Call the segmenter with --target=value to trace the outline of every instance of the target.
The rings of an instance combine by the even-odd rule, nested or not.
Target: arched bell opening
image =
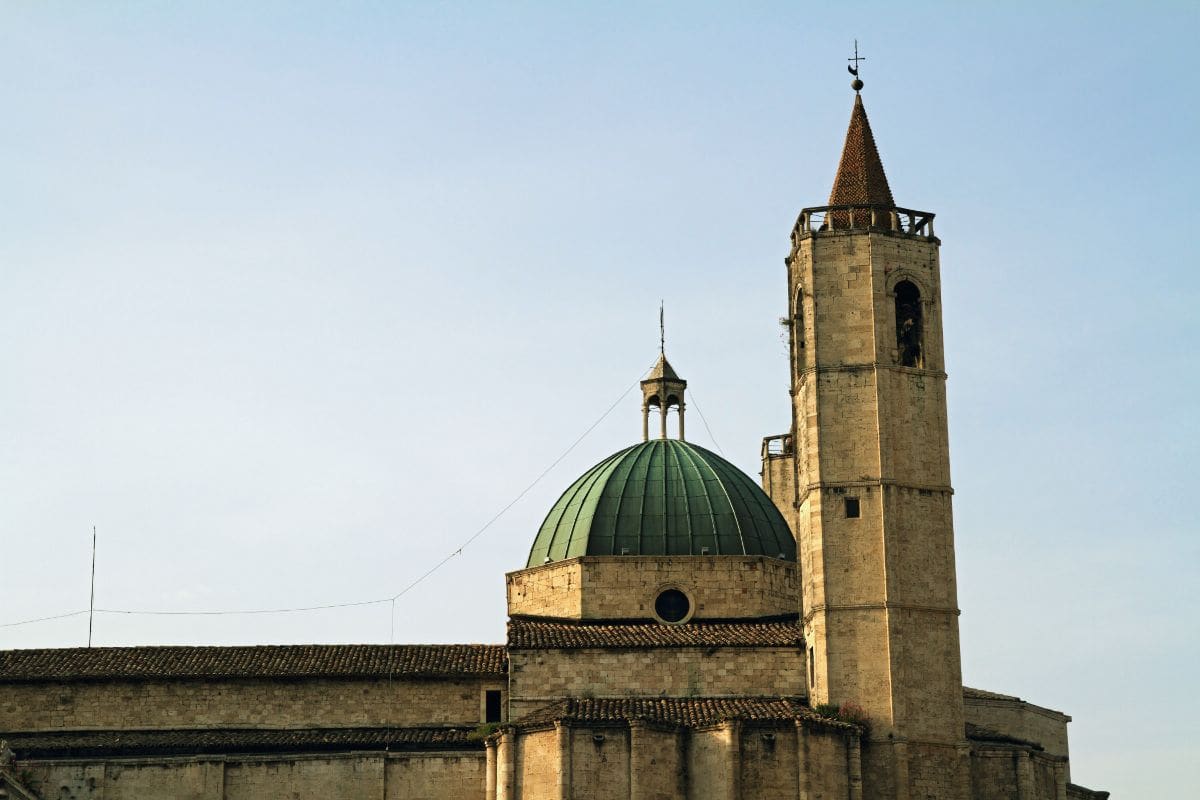
[[[665,403],[659,393],[650,394],[645,397],[642,410],[643,414],[643,442],[649,439],[650,420],[651,412],[657,412],[659,419],[660,438],[666,439],[668,435],[668,417],[673,409],[678,415],[678,439],[685,439],[684,411],[685,407],[682,392],[672,392],[665,395]]]
[[[897,359],[900,365],[905,367],[922,368],[924,364],[923,331],[923,308],[920,291],[911,281],[905,280],[898,283],[894,288],[895,304],[896,344]]]

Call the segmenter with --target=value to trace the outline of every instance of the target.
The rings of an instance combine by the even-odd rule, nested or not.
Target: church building
[[[786,432],[763,440],[761,483],[685,437],[686,384],[662,353],[642,385],[642,440],[600,461],[567,487],[534,536],[525,566],[506,575],[508,626],[505,644],[82,648],[0,651],[0,800],[939,800],[1079,800],[1109,797],[1072,782],[1065,714],[1012,696],[962,686],[943,351],[939,251],[931,214],[895,204],[855,79],[855,104],[829,203],[803,209],[791,233],[786,290],[792,416]]]

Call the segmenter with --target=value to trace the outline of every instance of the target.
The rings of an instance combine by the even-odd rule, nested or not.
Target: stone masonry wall
[[[553,729],[526,733],[516,740],[517,751],[516,798],[549,798],[556,797],[562,771],[562,767],[559,749],[559,732]]]
[[[656,729],[648,726],[633,724],[631,728],[631,789],[635,800],[673,800],[684,797],[686,792],[686,771],[683,759],[684,735],[680,732]]]
[[[730,732],[724,727],[693,732],[689,738],[687,753],[688,785],[688,800],[728,800],[731,796],[729,787],[733,776],[729,775],[727,752],[730,745]]]
[[[808,796],[814,798],[850,798],[850,781],[848,769],[850,760],[845,740],[841,736],[806,731],[801,734],[803,740],[800,746],[805,758],[804,778],[808,783]]]
[[[629,731],[611,728],[571,728],[570,736],[571,799],[576,800],[627,800],[630,796],[630,765]],[[518,800],[536,800],[532,796]]]
[[[1068,794],[1065,759],[1022,747],[972,745],[970,757],[971,800],[1066,800]]]
[[[506,575],[507,608],[509,614],[570,619],[580,619],[582,615],[580,587],[582,583],[582,566],[578,558],[515,571]]]
[[[385,800],[467,800],[484,797],[484,753],[480,752],[325,755],[122,759],[108,762],[21,762],[19,766],[33,790],[48,800],[362,800],[370,797]]]
[[[607,619],[654,619],[653,606],[658,593],[669,586],[681,589],[691,596],[695,605],[694,619],[740,619],[799,614],[799,586],[795,563],[762,557],[707,556],[674,557],[664,556],[591,556],[531,568],[507,574],[508,610],[510,615],[596,620]]]
[[[570,697],[743,696],[801,696],[805,695],[804,654],[799,648],[660,648],[656,649],[510,651],[510,718],[516,720],[525,714],[556,700]]]
[[[793,800],[798,797],[798,756],[795,725],[775,729],[745,728],[741,731],[740,751],[741,762],[740,788],[742,797],[760,800]]]
[[[1064,757],[1068,756],[1068,740],[1067,725],[1070,719],[1067,715],[1013,698],[977,698],[967,697],[964,701],[964,709],[967,722],[1019,739],[1039,743],[1048,754]]]
[[[406,726],[478,723],[481,719],[481,700],[484,689],[505,689],[502,679],[429,680],[319,680],[130,681],[8,684],[0,696],[0,731],[25,731],[65,729],[250,727],[279,728],[391,725]]]

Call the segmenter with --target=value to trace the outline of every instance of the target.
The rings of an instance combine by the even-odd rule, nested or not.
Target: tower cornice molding
[[[802,383],[804,378],[811,374],[849,372],[857,372],[867,370],[877,371],[882,370],[922,376],[944,380],[948,380],[948,374],[944,371],[902,366],[897,364],[889,364],[877,361],[857,364],[841,364],[810,366],[797,371],[798,383]]]
[[[906,482],[891,478],[870,478],[852,481],[819,481],[810,483],[800,488],[796,503],[798,508],[812,492],[820,490],[831,490],[861,488],[894,488],[920,492],[943,494],[952,496],[955,492],[950,485],[942,484],[922,484]]]
[[[935,606],[889,601],[875,603],[817,604],[803,616],[802,621],[804,625],[809,624],[815,616],[833,611],[892,610],[914,611],[925,613],[951,614],[955,616],[961,616],[961,609],[955,606]]]

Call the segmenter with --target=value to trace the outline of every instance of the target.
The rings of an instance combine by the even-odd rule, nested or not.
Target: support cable
[[[725,458],[725,453],[716,439],[698,403],[694,390],[688,388],[687,392],[691,400],[691,404],[695,407],[710,438],[720,454]]]
[[[134,616],[216,616],[276,614],[295,613],[386,604],[392,604],[392,635],[394,640],[394,612],[395,602],[436,572],[457,556],[489,530],[498,520],[530,492],[609,416],[650,371],[651,367],[625,389],[610,406],[520,492],[459,546],[414,580],[393,595],[367,600],[296,607],[187,611],[132,609],[94,608],[94,613]],[[0,624],[0,628],[13,627],[89,614],[88,609],[61,614]]]

